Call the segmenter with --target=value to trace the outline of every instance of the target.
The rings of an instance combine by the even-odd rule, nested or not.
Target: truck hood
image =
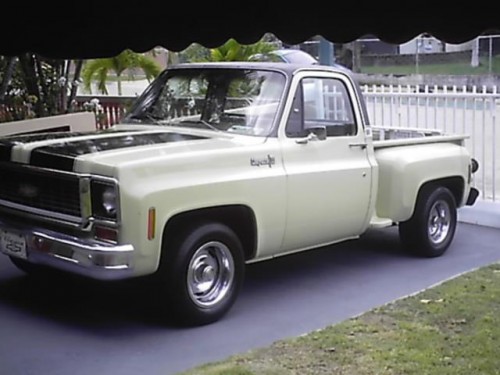
[[[217,149],[237,146],[233,139],[239,137],[226,133],[193,129],[173,128],[150,128],[126,126],[97,132],[67,132],[21,135],[5,137],[0,139],[0,161],[9,161],[27,164],[40,167],[66,171],[77,171],[76,165],[82,160],[91,161],[112,166],[142,157],[147,158],[154,157],[155,154],[175,153],[187,148],[192,151],[198,148],[205,149]],[[253,142],[264,142],[263,138],[242,136],[246,138],[253,138]]]

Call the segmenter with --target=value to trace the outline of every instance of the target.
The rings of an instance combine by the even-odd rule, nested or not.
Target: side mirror
[[[318,126],[316,127],[312,127],[305,130],[305,131],[309,133],[306,137],[298,139],[295,143],[302,144],[306,144],[311,141],[317,141],[326,140],[327,136],[327,134],[326,127],[322,126]]]
[[[309,131],[309,135],[311,135],[311,134],[315,136],[316,140],[325,140],[327,137],[327,131],[325,126],[317,126],[319,127],[314,127],[307,129]]]

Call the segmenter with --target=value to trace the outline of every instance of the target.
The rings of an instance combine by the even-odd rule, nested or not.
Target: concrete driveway
[[[30,279],[14,268],[6,257],[0,256],[0,374],[86,375],[90,374],[141,375],[172,374],[206,362],[223,359],[227,356],[270,344],[277,340],[303,334],[341,321],[383,304],[431,286],[456,275],[500,260],[500,229],[469,224],[462,221],[458,228],[454,244],[443,257],[432,259],[413,258],[401,251],[396,228],[368,232],[362,239],[249,266],[243,292],[231,312],[219,323],[197,328],[177,328],[161,322],[156,313],[154,291],[141,281],[105,284],[65,278],[41,282]],[[468,212],[463,219],[476,220],[475,213]]]

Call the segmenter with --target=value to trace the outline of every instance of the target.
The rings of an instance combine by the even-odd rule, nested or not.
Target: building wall
[[[409,54],[413,55],[417,53],[421,54],[434,53],[438,53],[443,52],[443,43],[437,39],[432,37],[417,37],[405,43],[400,45],[399,50],[399,54]]]
[[[445,46],[445,52],[456,52],[471,51],[473,48],[475,41],[473,40],[465,43],[457,44],[448,44],[448,42]]]

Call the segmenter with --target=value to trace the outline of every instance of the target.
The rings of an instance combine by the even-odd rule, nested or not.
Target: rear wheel
[[[157,276],[158,286],[164,300],[163,306],[176,322],[185,325],[200,325],[215,322],[225,315],[235,302],[244,278],[244,260],[242,246],[238,238],[230,228],[220,223],[200,223],[199,225],[191,226],[180,233],[173,234],[172,238],[165,238],[161,262]]]
[[[428,257],[434,257],[441,256],[449,247],[454,237],[457,223],[457,214],[455,198],[447,187],[428,185],[421,190],[415,209],[414,213],[409,220],[399,224],[399,232],[402,243],[413,252],[418,255]]]

